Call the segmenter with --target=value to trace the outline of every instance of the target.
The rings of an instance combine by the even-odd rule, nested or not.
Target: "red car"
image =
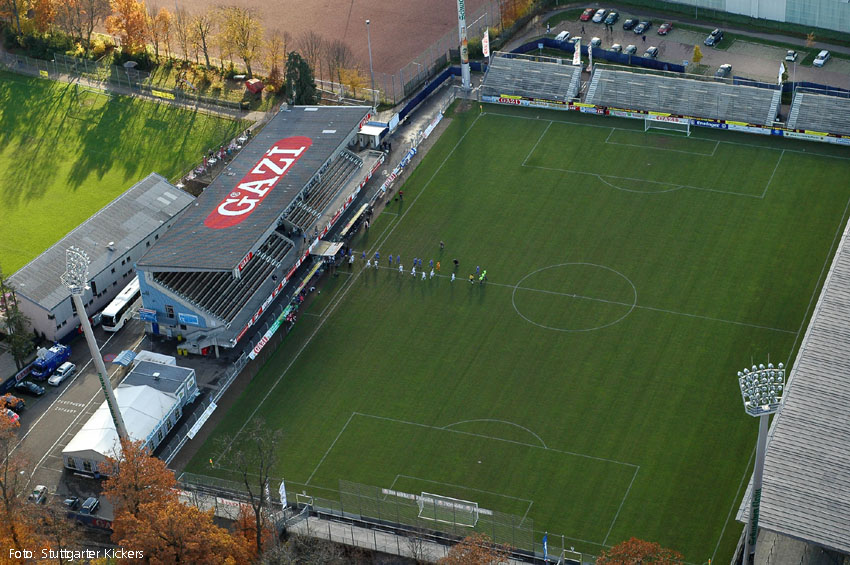
[[[659,27],[657,31],[658,35],[667,35],[668,32],[673,29],[673,25],[672,22],[665,22]]]
[[[596,9],[592,8],[586,8],[583,12],[580,17],[580,21],[590,21],[591,19],[594,15],[596,11]]]

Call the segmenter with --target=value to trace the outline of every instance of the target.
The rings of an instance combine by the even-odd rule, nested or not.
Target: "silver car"
[[[60,366],[48,380],[48,384],[55,386],[59,386],[64,380],[72,375],[76,372],[76,364],[69,362],[65,362]]]

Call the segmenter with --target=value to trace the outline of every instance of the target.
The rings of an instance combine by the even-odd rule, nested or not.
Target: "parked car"
[[[568,31],[563,31],[556,35],[554,39],[557,41],[566,41],[570,36],[570,32]]]
[[[83,503],[79,511],[80,514],[92,515],[96,513],[99,507],[99,499],[95,497],[88,497]]]
[[[643,55],[644,58],[651,58],[656,59],[658,55],[658,48],[653,46],[650,46]]]
[[[43,485],[37,485],[33,490],[28,497],[28,501],[38,504],[46,502],[48,491],[47,487]]]
[[[75,496],[71,496],[63,500],[63,504],[67,507],[72,510],[76,510],[80,503],[80,498]]]
[[[638,20],[630,18],[630,19],[625,20],[623,24],[623,29],[626,30],[631,30],[638,24]]]
[[[724,78],[730,76],[732,71],[732,64],[722,64],[716,71],[714,76],[718,78]]]
[[[601,45],[601,39],[598,37],[593,37],[590,42],[590,46],[593,47],[600,47]]]
[[[580,17],[580,21],[589,21],[593,16],[596,11],[594,8],[586,8],[583,12]]]
[[[704,43],[707,46],[716,46],[723,38],[724,32],[719,29],[714,29],[705,40]]]
[[[813,66],[821,67],[830,59],[831,55],[828,50],[821,50],[813,62]]]
[[[596,11],[596,12],[592,19],[593,24],[594,23],[601,23],[605,17],[607,13],[607,9],[601,8]]]
[[[76,372],[76,364],[69,362],[65,362],[60,366],[48,380],[48,384],[55,386],[59,386],[64,380],[72,375]]]
[[[30,394],[34,396],[40,396],[44,394],[45,390],[44,388],[30,381],[21,381],[14,385],[15,390]]]
[[[5,412],[6,417],[11,421],[14,426],[20,426],[20,416],[16,413],[10,409],[6,408]]]
[[[786,53],[785,60],[791,62],[795,62],[798,55],[796,51],[792,50],[788,50]]]
[[[634,30],[633,30],[635,34],[639,34],[640,35],[645,33],[651,28],[652,22],[647,20],[648,21],[642,21],[635,26]]]
[[[666,35],[673,29],[673,25],[672,22],[663,22],[659,27],[657,31],[658,36],[659,35]]]
[[[621,53],[623,50],[623,48],[621,44],[616,43],[611,46],[609,50],[617,53]]]
[[[623,52],[624,54],[631,55],[636,53],[637,49],[636,45],[631,44],[626,47],[626,48]]]
[[[607,25],[613,25],[619,18],[619,13],[614,11],[612,11],[605,17],[604,22]]]
[[[13,410],[19,412],[25,408],[26,404],[24,400],[15,396],[11,394],[7,393],[0,397],[0,401],[3,403],[0,406],[4,406]]]

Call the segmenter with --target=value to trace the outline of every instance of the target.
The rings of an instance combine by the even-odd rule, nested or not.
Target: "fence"
[[[37,59],[22,55],[2,52],[2,60],[10,70],[22,73],[38,75],[46,78],[57,79],[64,75],[78,78],[105,89],[107,85],[128,90],[130,94],[137,94],[175,103],[204,106],[214,110],[222,108],[233,110],[242,110],[242,103],[222,97],[205,96],[191,90],[155,86],[150,83],[150,73],[137,70],[57,53],[52,61]]]

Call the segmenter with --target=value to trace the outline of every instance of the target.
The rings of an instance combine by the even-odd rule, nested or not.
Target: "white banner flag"
[[[482,45],[483,55],[488,58],[490,57],[489,34],[489,30],[488,27],[485,31],[482,41]]]
[[[589,72],[592,72],[593,59],[592,58],[592,51],[593,47],[590,43],[588,46],[588,50],[589,62],[586,70]]]
[[[281,484],[279,488],[279,492],[282,506],[284,508],[286,508],[287,504],[287,498],[285,486],[285,482],[282,480]]]
[[[778,77],[778,84],[782,85],[783,81],[783,75],[784,75],[786,71],[786,66],[785,68],[784,62],[781,62]]]
[[[575,50],[572,63],[575,67],[581,64],[581,43],[580,38],[575,44]]]

